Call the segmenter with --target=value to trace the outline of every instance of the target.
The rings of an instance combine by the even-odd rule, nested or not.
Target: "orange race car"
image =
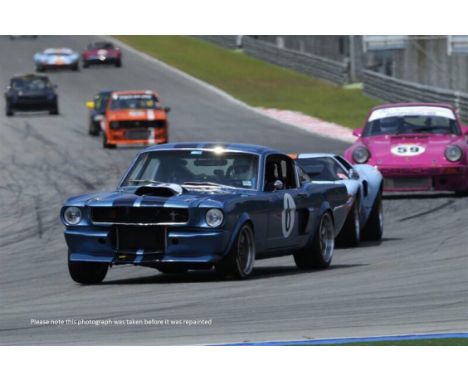
[[[102,123],[103,137],[103,148],[115,148],[117,144],[122,145],[147,145],[168,143],[168,126],[167,114],[171,109],[168,107],[162,107],[160,103],[159,97],[156,92],[147,90],[141,90],[139,91],[116,91],[112,92],[109,98]]]

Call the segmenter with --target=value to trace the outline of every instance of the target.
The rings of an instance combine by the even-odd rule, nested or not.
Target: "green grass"
[[[355,342],[339,345],[336,346],[468,346],[468,338],[445,338],[441,339],[429,339],[413,340],[391,341],[365,342]]]
[[[191,75],[222,89],[228,93],[252,106],[257,106],[299,111],[324,120],[337,123],[352,128],[360,127],[369,109],[379,102],[362,94],[362,90],[357,88],[346,89],[293,71],[269,64],[248,56],[242,52],[226,50],[215,45],[193,37],[177,36],[118,36],[118,38],[135,48],[151,55]]]

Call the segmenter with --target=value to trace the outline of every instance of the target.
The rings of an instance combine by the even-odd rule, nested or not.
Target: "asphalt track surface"
[[[58,86],[60,101],[60,115],[24,114],[8,118],[0,115],[0,345],[34,345],[207,344],[233,342],[286,340],[468,331],[468,198],[457,198],[448,194],[386,198],[384,202],[385,224],[384,240],[380,244],[365,243],[357,249],[336,249],[332,267],[325,271],[306,272],[297,270],[291,257],[258,261],[251,279],[244,281],[219,281],[212,272],[193,272],[180,276],[163,275],[154,270],[130,266],[111,268],[104,283],[96,286],[79,286],[69,278],[66,262],[66,247],[58,214],[63,200],[69,196],[90,191],[112,189],[138,149],[102,150],[100,138],[87,136],[87,112],[83,103],[101,89],[155,88],[165,104],[172,107],[170,140],[218,140],[265,144],[287,151],[322,151],[343,152],[344,143],[318,137],[261,116],[163,67],[124,50],[124,68],[92,68],[76,72],[56,72],[49,75]],[[0,39],[0,84],[5,85],[14,73],[33,71],[32,56],[34,52],[47,47],[66,46],[80,51],[93,37],[41,37],[36,40],[16,40]],[[123,325],[34,325],[30,320],[211,320],[211,325],[194,325],[168,321],[140,325],[137,321]]]

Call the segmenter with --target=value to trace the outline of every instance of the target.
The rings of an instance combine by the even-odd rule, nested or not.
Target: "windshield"
[[[437,134],[452,134],[459,135],[461,134],[454,115],[450,109],[438,108],[423,107],[403,108],[391,109],[380,109],[373,112],[369,118],[362,136],[389,135],[426,133]]]
[[[131,94],[119,95],[114,94],[111,101],[110,108],[111,110],[128,109],[155,109],[160,107],[159,101],[155,95],[151,94]]]
[[[317,157],[313,158],[301,158],[297,159],[297,163],[302,169],[312,180],[321,181],[332,181],[348,179],[348,175],[345,169],[344,169],[333,159],[329,157]]]
[[[120,186],[130,186],[157,183],[174,183],[190,187],[209,187],[224,186],[251,189],[257,189],[258,169],[258,156],[253,154],[224,151],[223,152],[193,149],[157,151],[141,154]]]
[[[90,44],[89,43],[88,48],[89,50],[104,49],[109,49],[109,50],[114,48],[112,43],[104,42],[98,42]]]
[[[42,90],[50,87],[51,86],[49,80],[44,78],[16,78],[11,80],[11,87],[16,90]]]

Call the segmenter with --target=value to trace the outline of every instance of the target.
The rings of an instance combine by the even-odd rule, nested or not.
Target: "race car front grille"
[[[188,209],[184,208],[147,207],[91,207],[91,220],[95,223],[104,223],[137,225],[178,224],[185,224],[188,220]]]
[[[141,227],[119,226],[115,228],[115,248],[116,252],[125,253],[133,253],[139,250],[152,253],[157,253],[164,252],[166,244],[166,231],[164,227]]]
[[[428,189],[432,187],[432,178],[428,177],[403,177],[399,178],[395,177],[396,178],[385,178],[384,183],[384,188],[391,189]]]
[[[166,121],[162,120],[124,120],[120,121],[116,121],[112,122],[112,128],[117,129],[123,129],[144,128],[154,128],[165,127],[166,125]]]
[[[149,139],[151,135],[151,131],[147,129],[136,129],[134,130],[129,130],[125,131],[125,138],[129,139],[138,140],[142,140]]]

